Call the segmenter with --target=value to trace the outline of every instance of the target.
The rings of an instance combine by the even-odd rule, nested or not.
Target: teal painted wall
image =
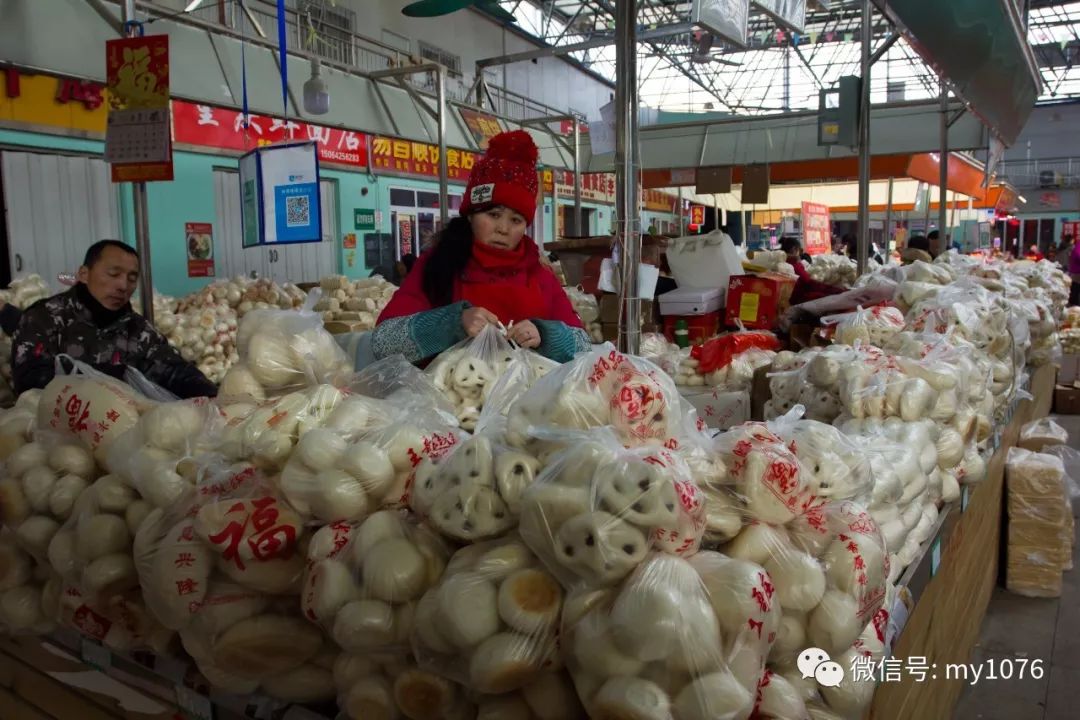
[[[215,225],[215,237],[220,243],[224,233],[218,228],[213,173],[214,167],[235,168],[238,161],[232,156],[176,151],[174,155],[174,180],[170,183],[148,183],[152,270],[155,289],[161,293],[178,296],[198,290],[214,279],[188,278],[187,273],[184,228],[186,222],[203,222]],[[320,168],[321,177],[335,181],[337,189],[338,227],[338,271],[352,278],[366,277],[371,269],[364,265],[362,238],[358,236],[357,249],[345,249],[342,241],[344,234],[355,233],[353,213],[356,208],[382,211],[383,223],[382,232],[391,232],[390,193],[392,187],[438,193],[438,182],[382,175],[375,177],[360,173]],[[103,155],[104,142],[10,130],[0,130],[0,144],[47,150]],[[120,206],[123,241],[135,245],[133,204],[130,184],[121,188]],[[605,234],[612,229],[614,206],[584,202],[583,207],[593,209],[589,231],[593,234]],[[547,197],[542,242],[555,240],[556,216],[554,200]],[[664,215],[646,212],[642,214],[643,228],[653,219]],[[450,184],[451,193],[463,193],[464,185]],[[559,205],[573,205],[561,199]]]

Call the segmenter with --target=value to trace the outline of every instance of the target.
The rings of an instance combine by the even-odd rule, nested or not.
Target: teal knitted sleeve
[[[584,329],[572,327],[558,320],[544,320],[534,319],[533,321],[541,335],[541,344],[535,349],[542,355],[559,363],[571,361],[577,353],[590,350],[592,346],[590,337]]]
[[[447,306],[387,320],[379,324],[372,333],[372,349],[376,360],[398,354],[402,355],[412,363],[435,356],[466,338],[466,334],[461,323],[461,314],[472,305],[464,300]]]

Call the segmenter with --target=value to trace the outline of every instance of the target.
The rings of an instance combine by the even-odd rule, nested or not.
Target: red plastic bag
[[[691,351],[691,357],[699,361],[699,373],[705,374],[727,366],[736,355],[755,348],[774,351],[780,350],[781,346],[780,341],[773,333],[765,331],[745,331],[731,333],[714,338],[699,346],[694,346]]]

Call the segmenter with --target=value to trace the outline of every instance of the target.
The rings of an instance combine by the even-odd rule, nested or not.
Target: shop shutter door
[[[214,174],[216,216],[217,220],[214,228],[216,252],[223,266],[216,271],[220,278],[230,278],[238,276],[250,277],[267,277],[269,265],[269,254],[266,248],[258,247],[245,249],[242,244],[241,205],[239,172],[215,168]]]
[[[4,178],[4,196],[12,277],[18,278],[37,273],[46,281],[52,291],[58,292],[63,289],[57,281],[57,273],[77,271],[88,247],[100,239],[121,239],[118,188],[111,183],[108,165],[99,158],[36,153],[3,151],[0,156]]]

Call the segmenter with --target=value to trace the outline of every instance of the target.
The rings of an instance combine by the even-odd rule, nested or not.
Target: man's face
[[[137,286],[138,278],[138,261],[136,256],[114,247],[108,246],[92,267],[81,266],[78,273],[78,280],[86,284],[92,296],[103,305],[111,310],[118,310],[128,303]]]

